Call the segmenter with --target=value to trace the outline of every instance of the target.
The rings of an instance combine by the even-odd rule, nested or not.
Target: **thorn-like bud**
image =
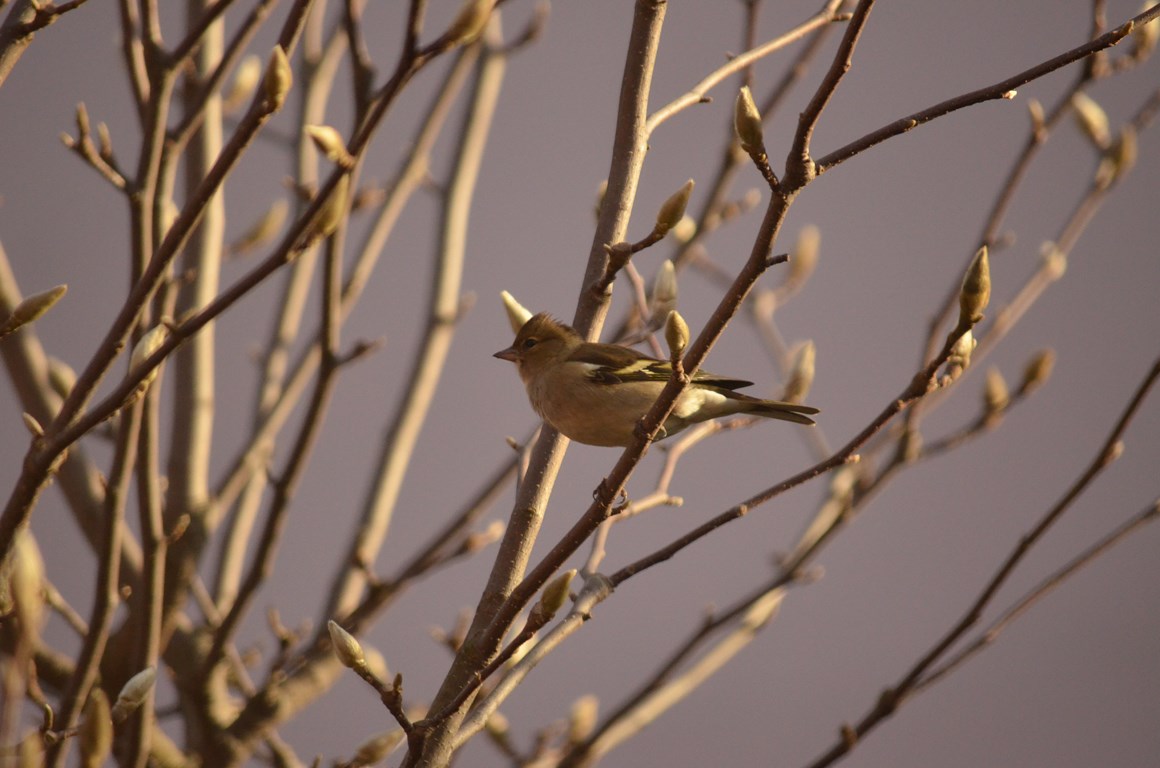
[[[366,666],[365,654],[357,639],[334,621],[330,620],[327,625],[335,655],[344,666],[351,669],[356,669]]]
[[[688,325],[678,311],[672,310],[667,314],[665,325],[665,339],[672,359],[677,360],[682,356],[690,338]]]
[[[517,334],[523,326],[532,316],[532,313],[515,299],[510,293],[505,290],[500,292],[506,314],[513,332]]]
[[[802,403],[808,394],[813,382],[815,373],[816,349],[813,340],[807,340],[798,346],[793,355],[792,367],[781,399],[787,402],[796,403]]]
[[[981,320],[983,311],[988,306],[991,290],[991,282],[989,268],[988,250],[985,244],[976,253],[964,277],[959,296],[960,310],[959,327],[965,327],[973,325]]]
[[[1052,281],[1058,280],[1065,274],[1067,266],[1067,256],[1058,247],[1053,241],[1046,241],[1041,245],[1040,252],[1045,276]]]
[[[678,191],[673,194],[663,203],[658,212],[653,232],[662,236],[680,223],[683,217],[694,186],[694,181],[690,178]]]
[[[272,113],[281,109],[292,86],[293,82],[292,70],[285,51],[280,45],[276,45],[273,50],[268,61],[262,84],[263,90],[264,104],[268,112]]]
[[[743,149],[750,155],[764,155],[766,151],[764,145],[762,119],[748,86],[742,86],[735,102],[734,117],[734,129]]]
[[[61,284],[51,289],[27,297],[18,304],[7,319],[0,326],[0,339],[25,325],[34,321],[43,315],[67,293],[67,285]]]
[[[26,428],[34,438],[42,438],[45,434],[42,426],[36,418],[27,412],[22,412],[22,420]]]
[[[448,28],[443,37],[451,44],[466,44],[472,42],[482,34],[495,4],[496,0],[466,0],[456,17]]]
[[[1050,378],[1054,366],[1055,356],[1053,349],[1047,348],[1036,353],[1027,364],[1024,370],[1023,378],[1019,388],[1020,393],[1028,393],[1042,385]]]
[[[281,232],[289,213],[289,202],[282,197],[274,201],[258,221],[232,243],[230,247],[230,253],[236,256],[253,249],[271,240]]]
[[[262,76],[262,63],[259,56],[252,54],[246,56],[239,64],[230,87],[223,99],[223,109],[227,112],[232,112],[236,110],[250,97],[257,86]]]
[[[1109,122],[1106,114],[1097,102],[1082,92],[1077,92],[1071,96],[1071,105],[1079,128],[1098,149],[1106,149],[1110,144]]]
[[[541,625],[551,620],[567,601],[570,593],[570,584],[577,573],[576,569],[569,569],[556,577],[546,585],[537,604],[533,607],[532,615],[537,617]]]
[[[820,246],[820,229],[814,225],[806,225],[800,232],[790,253],[789,268],[787,282],[799,287],[812,275],[817,263]]]
[[[665,260],[661,265],[654,280],[650,300],[650,314],[656,320],[658,326],[660,317],[667,317],[668,313],[676,309],[678,296],[678,286],[675,271],[675,267],[671,260]]]
[[[111,751],[113,735],[110,707],[107,697],[99,686],[94,686],[90,692],[83,713],[83,719],[80,725],[80,741],[81,763],[84,768],[98,768],[103,765]]]
[[[1121,131],[1102,159],[1097,174],[1097,182],[1103,186],[1109,186],[1114,182],[1120,181],[1135,166],[1138,155],[1137,133],[1133,125],[1128,123],[1122,127]]]
[[[1032,129],[1035,134],[1038,134],[1045,129],[1045,113],[1042,105],[1036,98],[1030,98],[1027,103],[1032,125]]]
[[[351,761],[352,766],[370,766],[379,763],[392,753],[404,739],[405,735],[401,729],[396,728],[373,737],[363,742],[357,749]]]
[[[1010,401],[1008,388],[1004,378],[998,369],[992,365],[986,372],[983,395],[984,407],[984,414],[991,417],[1001,412],[1006,408]]]
[[[340,132],[332,126],[326,125],[306,125],[303,129],[304,133],[308,136],[319,150],[331,161],[348,169],[354,166],[354,159],[350,154]]]
[[[349,192],[349,175],[345,174],[340,177],[332,192],[317,213],[309,231],[311,240],[324,238],[334,234],[346,214]]]
[[[1154,51],[1160,41],[1160,19],[1154,19],[1146,23],[1134,25],[1131,32],[1133,43],[1132,57],[1139,61],[1143,61]],[[1139,13],[1146,12],[1157,4],[1154,0],[1150,0],[1141,6]]]
[[[156,670],[155,666],[149,666],[129,679],[122,688],[111,711],[111,718],[114,723],[122,723],[138,708],[143,704],[154,686],[156,678]]]
[[[584,741],[594,730],[598,720],[599,702],[596,696],[590,694],[582,696],[574,701],[570,711],[568,726],[568,744],[578,744]]]

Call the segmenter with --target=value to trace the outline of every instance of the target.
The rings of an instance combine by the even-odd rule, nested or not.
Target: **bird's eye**
[[[522,345],[523,349],[527,350],[533,348],[538,342],[538,340],[534,338],[529,338],[524,341]]]

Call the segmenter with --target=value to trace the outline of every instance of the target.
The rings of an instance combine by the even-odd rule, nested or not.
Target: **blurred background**
[[[819,754],[960,617],[1009,552],[1091,461],[1158,353],[1160,134],[1155,126],[1140,135],[1138,165],[1111,192],[1068,260],[1066,273],[922,427],[929,443],[977,416],[985,367],[996,365],[1013,385],[1036,350],[1055,349],[1054,376],[992,432],[897,476],[821,554],[815,582],[791,590],[778,616],[746,650],[686,700],[606,758],[604,765],[799,765]],[[510,454],[505,436],[523,440],[536,423],[513,367],[490,356],[512,340],[498,294],[506,289],[528,308],[571,319],[591,243],[597,190],[607,172],[632,4],[600,1],[555,4],[541,37],[511,55],[471,214],[463,290],[470,309],[460,325],[377,568],[385,573],[441,526]],[[819,265],[804,290],[775,315],[785,341],[814,340],[818,375],[807,402],[822,409],[818,429],[834,447],[845,443],[906,386],[918,364],[929,319],[973,252],[991,205],[1029,132],[1028,100],[1051,105],[1079,74],[1075,65],[1020,88],[1015,98],[958,111],[852,158],[810,185],[794,205],[775,252],[787,251],[807,224],[821,230]],[[1160,750],[1159,528],[1147,526],[1044,599],[977,658],[903,708],[847,758],[852,766],[1153,765]],[[120,196],[59,142],[83,100],[93,121],[107,122],[117,155],[128,162],[140,140],[119,53],[117,8],[94,1],[40,33],[0,91],[0,238],[26,295],[66,282],[70,292],[35,328],[50,353],[80,370],[118,310],[128,285],[128,215]],[[414,197],[342,339],[385,339],[384,349],[343,371],[329,418],[295,501],[275,570],[238,639],[242,648],[274,649],[263,611],[275,606],[288,626],[313,623],[356,521],[382,435],[400,396],[423,323],[435,250],[439,206],[429,191]],[[539,667],[503,708],[520,743],[587,693],[611,709],[712,610],[730,603],[772,574],[827,492],[822,479],[780,497],[623,586],[576,635]],[[1086,41],[1091,26],[1091,2],[879,3],[814,139],[815,157],[924,107],[1010,76]],[[684,457],[671,490],[684,506],[655,509],[614,528],[604,568],[611,572],[815,461],[801,429],[764,423],[717,437]],[[1126,433],[1126,452],[1088,490],[1012,577],[986,619],[1158,496],[1160,405],[1153,394]],[[1003,231],[1007,246],[992,253],[992,316],[1016,294],[1085,191],[1099,158],[1069,119],[1055,132],[1013,200]],[[495,547],[438,572],[407,593],[365,637],[405,679],[407,703],[429,701],[446,671],[450,655],[428,635],[476,604]],[[689,177],[707,188],[729,134],[736,78],[656,130],[642,176],[629,239],[647,235],[659,204]],[[266,341],[283,276],[276,276],[220,319],[213,471],[220,474],[246,433],[257,377],[255,354]],[[670,3],[652,90],[653,109],[674,99],[743,47],[743,2]],[[280,732],[302,758],[343,756],[391,722],[372,691],[352,675]],[[284,112],[226,184],[228,240],[242,233],[280,196],[292,165],[284,139],[293,124]],[[47,490],[31,522],[55,585],[83,615],[90,609],[95,563],[54,488]],[[570,447],[533,561],[580,516],[619,450]],[[362,181],[390,179],[447,60],[419,75],[382,125],[367,156]],[[776,395],[779,376],[751,323],[737,320],[708,357],[705,367],[758,382],[752,394]],[[1160,62],[1154,60],[1088,88],[1117,130],[1160,87]],[[833,35],[765,132],[773,167],[779,172],[797,118],[828,64],[840,34]],[[748,256],[764,206],[760,203],[706,240],[706,257],[733,275]],[[0,489],[12,488],[27,442],[14,389],[0,384]],[[405,3],[370,3],[366,13],[369,52],[384,74],[397,54]],[[696,335],[721,296],[720,284],[692,268],[681,272],[679,309]],[[785,1],[761,6],[758,40],[770,39],[816,12],[819,2]],[[754,68],[754,92],[768,92],[799,49],[793,45]],[[654,447],[629,484],[630,497],[651,491],[665,454]],[[339,75],[332,124],[350,135],[349,78]],[[512,38],[534,11],[528,0],[503,4],[503,29]],[[675,247],[668,239],[633,259],[647,280]],[[479,738],[460,765],[503,765],[503,757]],[[447,24],[459,4],[432,0],[427,37]],[[1138,1],[1105,3],[1110,26],[1138,13]],[[445,139],[435,150],[432,178],[447,179],[451,146]],[[732,197],[764,188],[758,173],[743,168]],[[79,642],[55,619],[48,635],[73,654]],[[623,316],[631,295],[618,281],[609,326]],[[260,256],[230,261],[222,285],[244,274]],[[269,52],[283,7],[252,49]],[[175,37],[180,14],[161,3],[165,30]],[[506,520],[514,487],[484,520]],[[108,467],[109,445],[90,438],[90,451]],[[774,267],[760,286],[776,285],[785,267]]]

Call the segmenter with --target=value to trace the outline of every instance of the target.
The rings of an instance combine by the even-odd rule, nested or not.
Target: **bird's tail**
[[[819,409],[805,405],[793,403],[752,398],[743,398],[746,406],[743,410],[748,413],[764,417],[792,422],[805,425],[815,425],[815,421],[806,414],[819,414]]]

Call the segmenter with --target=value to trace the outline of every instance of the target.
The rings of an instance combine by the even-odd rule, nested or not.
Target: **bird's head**
[[[494,354],[494,357],[515,363],[522,377],[526,380],[554,362],[561,362],[584,340],[574,329],[561,323],[545,313],[540,313],[531,317],[520,330],[511,346]]]

